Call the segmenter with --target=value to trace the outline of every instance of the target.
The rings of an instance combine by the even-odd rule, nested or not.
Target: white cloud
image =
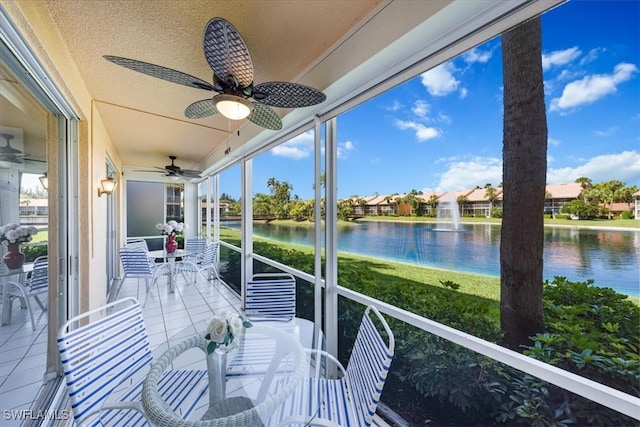
[[[601,53],[606,51],[606,49],[604,48],[594,48],[589,51],[580,61],[581,66],[589,63],[595,61],[600,54]]]
[[[592,132],[597,136],[602,137],[607,137],[611,136],[615,133],[617,132],[618,128],[614,126],[615,127],[610,127],[609,129],[603,130],[596,130]]]
[[[308,157],[313,154],[314,144],[314,138],[313,131],[308,131],[272,149],[273,156],[274,155],[294,159],[296,160]]]
[[[560,141],[552,138],[548,137],[548,146],[558,146],[560,145]]]
[[[574,182],[579,177],[588,177],[594,182],[601,182],[616,179],[631,185],[636,184],[640,181],[640,153],[633,151],[626,151],[619,153],[607,154],[598,156],[585,160],[584,164],[574,167],[567,167],[555,169],[549,168],[547,174],[547,183],[551,184],[566,183]]]
[[[580,56],[581,52],[578,47],[573,47],[568,49],[555,51],[547,54],[543,53],[542,56],[542,66],[544,71],[545,71],[555,66],[565,65],[570,62],[574,60]]]
[[[477,48],[473,48],[462,55],[463,60],[469,63],[484,63],[488,62],[491,58],[493,53],[491,50],[483,51]]]
[[[387,107],[388,112],[389,111],[396,111],[400,110],[403,106],[399,101],[395,100],[394,101],[390,106]]]
[[[483,185],[486,183],[491,183],[496,187],[502,180],[502,160],[498,158],[482,157],[475,157],[468,160],[450,159],[452,161],[447,170],[441,174],[438,186],[438,191],[450,191],[475,188],[478,185]]]
[[[409,129],[414,130],[416,134],[416,138],[421,142],[441,136],[441,132],[436,128],[426,126],[420,123],[411,122],[398,120],[395,120],[395,125],[401,130],[405,130]]]
[[[430,111],[430,107],[428,103],[426,101],[422,100],[417,100],[414,104],[413,108],[412,109],[413,114],[421,118],[427,118],[428,115]]]
[[[438,115],[438,121],[439,121],[446,124],[450,124],[452,122],[451,117],[441,112]]]
[[[354,144],[350,141],[347,141],[343,143],[339,143],[337,149],[337,154],[338,158],[346,158],[348,154],[348,152],[353,151],[355,148]]]
[[[579,80],[570,83],[566,85],[561,96],[551,100],[550,110],[554,111],[569,110],[583,105],[590,104],[617,90],[617,85],[630,79],[638,70],[634,64],[624,63],[620,63],[615,66],[612,74],[600,74],[587,76]]]
[[[431,95],[436,96],[444,96],[449,94],[458,90],[460,83],[460,81],[455,78],[454,74],[456,71],[455,67],[452,62],[447,62],[436,67],[426,72],[421,75],[421,81]]]

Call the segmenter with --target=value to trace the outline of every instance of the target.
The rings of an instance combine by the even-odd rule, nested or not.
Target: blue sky
[[[496,187],[502,180],[502,74],[500,38],[496,38],[393,89],[340,116],[338,120],[339,157],[338,162],[338,196],[403,193],[415,189],[427,192],[471,188],[491,183]],[[542,18],[542,46],[548,129],[548,163],[547,180],[548,184],[572,182],[583,175],[597,182],[615,179],[640,186],[640,1],[581,1],[571,1],[548,12]],[[304,199],[313,198],[313,140],[311,134],[304,134],[259,157],[254,163],[254,192],[268,192],[266,181],[271,177],[293,184],[293,193]]]

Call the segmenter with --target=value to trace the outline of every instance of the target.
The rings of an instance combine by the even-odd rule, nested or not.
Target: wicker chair
[[[125,298],[79,315],[64,323],[58,332],[58,345],[72,411],[77,425],[103,425],[126,426],[147,425],[146,415],[140,401],[144,376],[148,372],[152,362],[152,355],[140,305],[134,298]],[[206,371],[195,370],[189,371],[177,370],[165,373],[158,381],[158,393],[172,405],[171,409],[187,418],[191,412],[190,403],[207,391],[208,383]]]

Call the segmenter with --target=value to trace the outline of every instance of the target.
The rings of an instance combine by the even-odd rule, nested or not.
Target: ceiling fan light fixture
[[[214,104],[219,113],[231,120],[241,120],[246,118],[251,114],[252,108],[252,104],[248,101],[238,96],[226,94],[215,95],[213,99]]]

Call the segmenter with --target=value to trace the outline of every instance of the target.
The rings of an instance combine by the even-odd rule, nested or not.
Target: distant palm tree
[[[588,198],[589,190],[593,187],[592,182],[592,180],[586,177],[580,177],[575,180],[575,182],[580,184],[582,188],[581,196],[582,196],[584,202],[588,204]]]
[[[491,212],[495,203],[499,197],[496,189],[491,186],[491,184],[487,184],[490,186],[486,187],[485,185],[486,190],[485,193],[485,199],[487,199],[488,200],[490,204],[489,209],[489,218],[491,218]]]
[[[468,203],[469,201],[468,197],[465,195],[461,195],[456,198],[460,212],[459,212],[461,217],[463,216],[464,212],[464,205]]]

